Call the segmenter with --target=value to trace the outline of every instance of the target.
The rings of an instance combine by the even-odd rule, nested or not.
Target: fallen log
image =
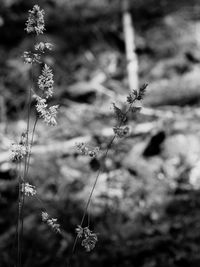
[[[171,79],[164,79],[156,82],[150,83],[148,88],[147,93],[143,101],[144,106],[150,106],[152,107],[166,105],[176,105],[181,106],[193,103],[198,103],[200,100],[200,78],[199,80],[200,67],[196,67],[191,71],[182,76],[175,77]]]

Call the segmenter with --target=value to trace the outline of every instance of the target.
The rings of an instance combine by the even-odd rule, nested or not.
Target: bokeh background
[[[17,216],[17,178],[16,167],[9,159],[9,148],[13,141],[17,141],[26,127],[26,115],[27,93],[30,83],[29,67],[23,63],[22,54],[33,46],[33,39],[24,32],[28,11],[35,4],[39,4],[45,11],[46,32],[44,38],[54,44],[54,50],[43,58],[54,70],[55,84],[55,93],[51,103],[59,104],[58,126],[52,129],[40,122],[37,126],[32,158],[30,163],[29,182],[37,186],[38,193],[52,217],[56,217],[61,225],[62,235],[57,235],[41,222],[41,204],[31,197],[26,200],[24,217],[23,267],[65,267],[71,251],[76,227],[80,222],[84,207],[99,166],[99,159],[92,159],[78,154],[74,147],[76,141],[81,141],[100,146],[103,152],[112,135],[112,128],[116,122],[112,108],[112,101],[121,106],[121,101],[129,92],[126,67],[127,63],[125,49],[122,19],[123,15],[121,1],[117,0],[20,0],[0,0],[0,267],[15,266],[15,253],[13,246]],[[130,11],[134,27],[136,52],[139,68],[139,84],[149,83],[142,110],[137,116],[130,114],[128,122],[132,129],[130,137],[116,141],[105,162],[104,170],[99,179],[89,211],[91,226],[98,235],[99,240],[95,249],[87,254],[80,244],[72,258],[72,266],[151,267],[196,267],[200,266],[200,110],[200,4],[198,0],[142,0],[138,1],[130,0]],[[31,115],[34,119],[34,104]],[[35,81],[38,73],[36,69]]]

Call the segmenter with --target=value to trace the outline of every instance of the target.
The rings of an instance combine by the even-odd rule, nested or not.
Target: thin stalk
[[[103,163],[103,162],[102,162],[97,174],[93,185],[87,201],[81,221],[80,226],[82,227],[87,213],[94,191],[100,175],[104,168]],[[111,139],[107,146],[107,148],[103,158],[105,158],[104,159],[104,163],[106,159],[114,141],[116,138],[116,134],[114,134],[114,135]],[[67,266],[69,267],[70,262],[73,254],[74,254],[75,250],[78,240],[78,235],[76,235],[76,237],[74,241],[72,251],[68,261]],[[121,127],[124,121],[124,120],[131,109],[133,104],[134,103],[131,103],[128,108],[124,115],[121,119],[120,124],[119,122],[119,127]]]
[[[28,167],[28,163],[29,151],[28,153],[25,157],[24,166],[24,171],[22,180],[23,184],[20,185],[24,187],[19,190],[23,191],[21,193],[21,203],[20,222],[20,227],[19,242],[20,250],[19,248],[20,253],[19,258],[19,267],[21,267],[22,259],[22,252],[23,236],[24,218],[24,212],[25,194],[25,185],[26,175]],[[28,150],[29,142],[29,137],[30,121],[31,105],[32,89],[31,89],[33,85],[33,67],[31,67],[31,79],[32,85],[29,90],[28,97],[28,102],[27,117],[27,121],[26,140],[26,146]]]
[[[30,146],[30,150],[28,154],[27,166],[26,175],[27,177],[28,173],[28,172],[30,164],[30,160],[32,149],[34,138],[36,127],[38,120],[39,119],[37,115],[36,116],[32,132]]]
[[[31,77],[32,85],[29,90],[28,103],[27,119],[27,132],[26,145],[28,149],[29,141],[29,133],[30,123],[30,119],[31,103],[32,92],[33,82],[33,67],[31,67]],[[26,155],[25,160],[24,175],[23,177],[25,178],[25,176],[27,169],[28,163],[27,165],[28,155]]]
[[[89,229],[90,221],[90,213],[88,211],[88,216],[87,223]],[[88,209],[89,211],[89,206]]]
[[[36,195],[38,194],[34,195],[34,196],[42,206],[45,211],[47,211],[46,207],[45,209],[45,203]]]
[[[21,248],[20,244],[21,238],[20,239],[21,233],[20,225],[21,213],[21,204],[22,206],[21,199],[22,201],[21,196],[21,183],[22,185],[21,180],[21,163],[19,163],[19,168],[18,185],[18,212],[17,229],[17,267],[20,267],[20,262]]]
[[[83,224],[87,213],[90,202],[94,191],[100,175],[103,170],[103,164],[101,164],[101,167],[100,167],[96,177],[91,191],[87,202],[84,210],[84,214],[83,214],[80,226],[82,227]],[[116,137],[116,135],[114,135],[109,143],[109,146],[108,144],[107,149],[104,156],[104,161],[106,160],[107,156],[108,153]]]
[[[18,235],[18,212],[17,213],[16,224],[14,237],[11,245],[10,253],[12,253],[12,250],[13,252],[17,241]],[[19,164],[17,164],[16,166],[17,178],[17,182],[18,180],[19,181],[20,175],[20,171]],[[18,201],[17,206],[19,206],[19,189],[18,192]],[[10,263],[10,267],[12,267],[12,263]],[[17,262],[17,258],[15,258],[16,263]],[[17,257],[17,255],[13,254],[16,255],[13,257]],[[18,186],[19,186],[19,182],[18,182]],[[16,209],[18,210],[18,208]]]
[[[94,191],[100,175],[103,170],[103,164],[101,164],[101,165],[98,172],[93,185],[92,189],[88,198],[88,200],[85,207],[81,222],[80,226],[82,227],[83,223],[84,223],[85,217],[87,213],[90,202]],[[108,153],[109,152],[116,137],[116,133],[112,138],[107,146],[107,147],[104,157],[104,163],[107,157]],[[119,124],[119,126],[120,128],[123,123],[123,122],[126,117],[132,106],[132,104],[131,104],[128,109],[125,113]]]
[[[30,151],[28,153],[27,158],[26,169],[26,173],[24,174],[23,185],[22,201],[21,216],[21,247],[23,247],[23,236],[24,222],[23,217],[24,219],[24,210],[25,194],[25,181],[28,175],[28,173],[30,162],[31,151],[33,144],[34,137],[36,126],[38,121],[38,117],[36,117],[33,128],[31,136]]]
[[[92,197],[93,194],[97,183],[100,175],[103,170],[103,164],[101,164],[101,165],[96,176],[95,180],[90,193],[85,207],[84,210],[84,211],[81,221],[80,226],[82,227],[86,216],[87,214],[88,208],[91,201]],[[116,137],[116,135],[114,135],[109,143],[107,147],[107,149],[104,156],[104,162],[107,157],[107,155]],[[78,240],[78,236],[76,236],[73,246],[72,250],[72,254],[74,254],[76,246]]]

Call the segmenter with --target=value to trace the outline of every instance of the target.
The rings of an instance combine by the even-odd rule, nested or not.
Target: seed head
[[[40,117],[44,118],[47,111],[47,106],[48,106],[46,102],[46,99],[42,98],[37,95],[34,95],[34,97],[36,100],[36,109]]]
[[[95,158],[98,154],[100,149],[99,147],[91,147],[86,145],[86,144],[82,142],[80,143],[76,143],[76,149],[81,152],[82,155],[87,155],[91,157],[91,158]]]
[[[29,10],[29,15],[28,19],[26,23],[26,27],[25,29],[27,33],[35,32],[38,35],[43,33],[45,29],[44,22],[44,10],[39,7],[38,5],[34,5],[33,9],[31,10]]]
[[[116,106],[114,102],[113,105],[114,112],[118,121],[121,122],[122,122],[126,121],[126,117],[124,113],[123,113],[121,109]]]
[[[92,233],[88,235],[89,236],[82,240],[82,243],[81,243],[84,248],[85,246],[86,251],[89,252],[95,248],[96,243],[98,240],[97,235],[94,233]]]
[[[146,87],[147,89],[148,84],[144,84],[140,87],[139,92],[139,93],[137,97],[137,100],[142,100],[146,92]]]
[[[97,241],[98,241],[97,234],[94,233],[87,227],[82,228],[79,224],[76,229],[76,231],[78,238],[83,238],[81,245],[84,247],[85,247],[86,251],[89,252],[93,249],[94,249],[95,246]]]
[[[49,108],[46,112],[45,116],[42,118],[44,118],[44,122],[49,125],[52,126],[56,126],[57,124],[56,118],[57,116],[58,108],[59,106],[57,105],[56,105],[49,107]]]
[[[128,103],[131,104],[133,103],[137,100],[142,100],[146,92],[146,87],[147,89],[148,84],[144,84],[140,87],[139,91],[135,90],[131,90],[133,91],[128,95],[127,100]]]
[[[35,50],[40,52],[43,53],[47,50],[52,50],[53,49],[53,45],[50,43],[47,42],[43,43],[45,42],[39,42],[41,43],[37,43],[35,46]]]
[[[47,223],[47,224],[51,229],[57,233],[60,233],[61,232],[60,228],[60,224],[57,223],[57,219],[53,218],[50,218],[49,214],[46,212],[42,212],[42,221],[46,223]]]
[[[28,183],[24,183],[23,185],[22,183],[22,192],[24,192],[26,196],[32,196],[36,195],[37,191],[36,192],[36,187]]]
[[[43,68],[42,73],[39,77],[38,80],[38,85],[39,89],[43,91],[45,98],[47,98],[52,97],[53,93],[53,85],[54,83],[52,69],[51,71],[50,67],[45,64]]]
[[[48,108],[48,106],[46,102],[47,100],[44,98],[39,97],[41,96],[35,95],[34,94],[34,98],[36,99],[36,109],[39,115],[39,117],[43,119],[45,123],[51,126],[56,126],[57,124],[57,123],[56,119],[59,106],[58,105],[54,105]]]
[[[118,137],[121,138],[125,137],[130,133],[130,129],[129,126],[125,126],[123,127],[113,127],[114,134]]]
[[[13,143],[11,149],[11,158],[13,162],[17,162],[21,161],[28,152],[28,150],[26,146],[27,145],[21,144],[19,144]]]
[[[29,51],[25,51],[23,55],[24,63],[27,64],[39,63],[40,65],[41,61],[41,55],[37,53],[33,53]]]
[[[79,224],[75,230],[76,234],[77,233],[78,238],[82,238],[84,233],[84,228],[82,228]]]

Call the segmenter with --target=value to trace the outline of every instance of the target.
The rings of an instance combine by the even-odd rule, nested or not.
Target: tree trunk
[[[122,1],[123,23],[123,27],[125,46],[126,50],[127,68],[128,82],[129,90],[138,89],[138,83],[139,85],[138,76],[138,60],[137,56],[135,52],[135,34],[131,16],[129,9],[129,0],[124,0]]]

